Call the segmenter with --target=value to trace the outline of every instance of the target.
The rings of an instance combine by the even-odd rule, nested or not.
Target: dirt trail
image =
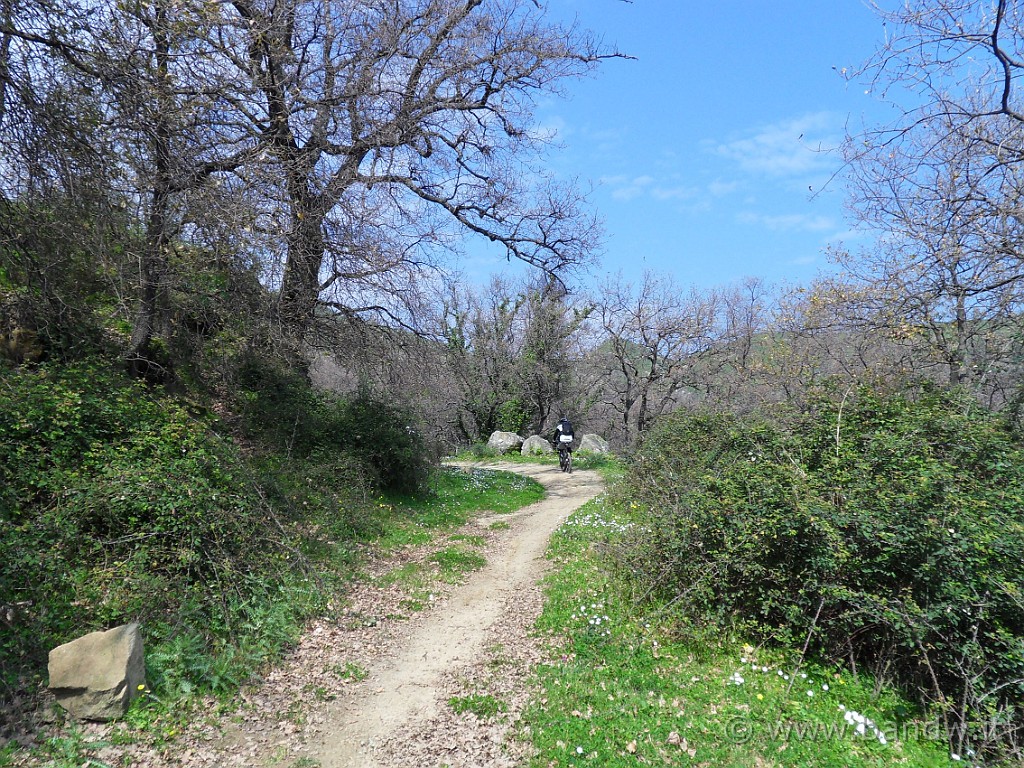
[[[453,689],[452,679],[479,680],[481,662],[497,648],[510,659],[522,656],[509,643],[522,644],[541,604],[536,584],[546,568],[544,554],[550,534],[577,508],[602,490],[598,474],[579,470],[568,476],[552,466],[509,464],[486,464],[533,477],[547,488],[547,498],[510,516],[501,516],[512,524],[488,554],[488,566],[477,572],[407,633],[394,639],[392,647],[374,664],[364,684],[334,702],[316,741],[310,742],[307,754],[325,768],[390,768],[408,762],[413,765],[502,765],[500,746],[493,732],[482,737],[492,748],[467,743],[480,738],[466,732],[476,719],[454,716],[446,702]]]
[[[530,694],[524,682],[544,656],[540,641],[531,631],[544,603],[539,581],[547,565],[544,555],[549,536],[573,511],[602,490],[598,474],[579,470],[567,476],[553,466],[488,463],[471,465],[512,471],[534,478],[547,488],[547,498],[516,513],[478,517],[457,531],[437,534],[432,542],[381,553],[370,552],[363,566],[368,578],[355,582],[333,610],[313,622],[284,661],[239,692],[239,707],[224,712],[210,699],[208,713],[166,727],[175,738],[167,743],[115,738],[119,723],[82,724],[83,739],[97,743],[94,757],[104,765],[131,765],[140,768],[253,768],[315,766],[322,768],[515,768],[524,762],[530,746],[512,738]],[[438,582],[429,583],[431,610],[410,608],[424,595],[383,577],[407,566],[427,566],[431,554],[468,536],[481,540],[488,564],[457,587]],[[495,704],[457,713],[448,703],[453,697]],[[509,523],[509,529],[492,529],[495,520]]]

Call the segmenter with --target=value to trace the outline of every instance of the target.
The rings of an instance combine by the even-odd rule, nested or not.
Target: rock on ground
[[[593,453],[609,453],[609,445],[608,441],[596,434],[585,434],[582,439],[578,450]]]
[[[521,450],[522,455],[526,456],[542,454],[551,454],[554,450],[548,441],[538,435],[534,435],[526,439],[523,444]]]
[[[524,442],[522,437],[515,433],[499,431],[495,431],[488,440],[487,447],[494,450],[498,453],[503,455],[515,451],[520,450]]]
[[[132,699],[136,697],[145,683],[145,674],[142,637],[137,622],[106,631],[94,632],[53,649],[49,655],[49,687],[60,705],[77,719],[104,721],[124,716]]]

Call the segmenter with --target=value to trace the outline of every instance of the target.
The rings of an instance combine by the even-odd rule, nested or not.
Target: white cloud
[[[674,186],[655,186],[651,191],[652,198],[660,201],[677,200],[684,200],[691,199],[699,195],[699,191],[693,188],[684,185]]]
[[[803,214],[767,215],[747,212],[739,214],[738,218],[741,223],[764,227],[770,230],[788,232],[792,231],[815,232],[834,231],[839,223],[832,217],[819,215]]]
[[[725,182],[717,180],[708,185],[707,192],[714,197],[723,197],[741,189],[741,184],[737,182]]]
[[[707,191],[681,182],[678,174],[673,174],[669,179],[660,179],[649,174],[633,176],[623,175],[605,176],[600,179],[601,186],[607,188],[612,199],[626,202],[635,200],[641,197],[659,202],[690,201],[701,199],[710,195],[716,197],[729,193],[739,185],[713,184]]]
[[[808,266],[816,263],[820,260],[820,256],[816,255],[807,255],[795,258],[788,261],[787,264],[794,266]]]
[[[838,163],[834,151],[841,139],[842,127],[839,116],[829,112],[819,112],[760,127],[734,139],[721,143],[707,142],[706,145],[712,153],[735,163],[745,172],[776,177],[788,177],[817,173]]]
[[[601,184],[611,188],[611,195],[613,199],[621,201],[631,201],[646,193],[654,183],[655,179],[648,175],[630,177],[620,176],[605,177],[601,179]]]

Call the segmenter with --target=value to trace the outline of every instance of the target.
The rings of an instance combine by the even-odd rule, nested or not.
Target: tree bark
[[[314,214],[304,214],[300,211],[293,216],[291,231],[287,238],[288,255],[281,288],[279,303],[279,313],[286,332],[300,340],[313,320],[320,291],[320,271],[325,250],[322,217]]]

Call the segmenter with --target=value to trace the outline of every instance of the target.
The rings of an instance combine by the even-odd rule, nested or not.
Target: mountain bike
[[[568,473],[572,473],[572,451],[566,446],[562,446],[560,445],[558,449],[559,459],[559,466],[562,471]]]

